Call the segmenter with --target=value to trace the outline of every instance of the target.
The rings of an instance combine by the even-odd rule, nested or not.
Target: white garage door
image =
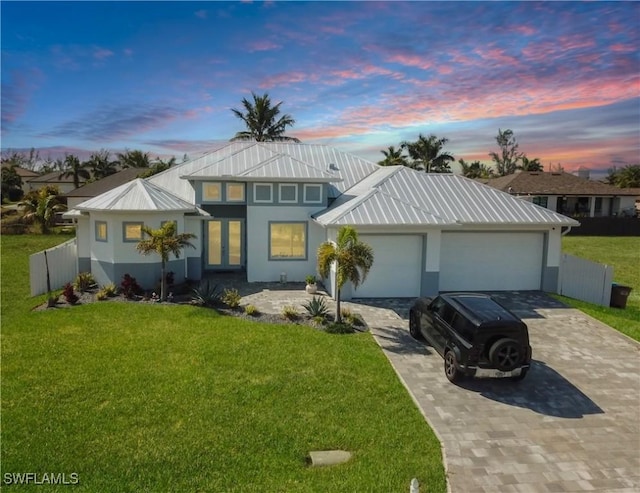
[[[374,251],[374,262],[365,282],[353,293],[354,297],[368,298],[383,297],[416,297],[420,294],[422,236],[392,235],[383,236],[375,235],[360,235],[359,239],[372,247]]]
[[[536,290],[541,288],[541,281],[544,234],[535,232],[519,233],[456,233],[442,233],[441,248],[440,291],[467,290]]]

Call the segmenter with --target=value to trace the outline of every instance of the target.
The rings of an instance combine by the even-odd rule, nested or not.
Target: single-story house
[[[137,168],[127,168],[99,180],[85,184],[64,194],[64,196],[67,200],[67,205],[70,210],[80,203],[97,196],[121,185],[129,182],[137,177],[146,170]]]
[[[31,178],[25,180],[28,190],[24,191],[31,191],[38,190],[46,186],[54,186],[58,188],[60,194],[65,194],[76,188],[73,180],[73,176],[63,176],[65,172],[58,171],[54,171],[49,173]],[[80,184],[82,185],[86,180],[80,178]]]
[[[619,216],[635,212],[635,203],[638,192],[634,189],[624,189],[564,172],[533,172],[524,171],[501,177],[483,180],[483,183],[516,196],[530,200],[534,203],[563,214],[578,217],[594,217]]]
[[[307,275],[317,273],[317,248],[323,241],[335,239],[340,226],[351,224],[374,250],[374,264],[366,280],[357,290],[345,289],[345,297],[412,297],[453,290],[557,290],[563,229],[579,225],[578,221],[466,178],[451,174],[428,174],[400,166],[384,167],[324,145],[284,143],[235,142],[146,179],[136,179],[77,205],[65,215],[76,220],[79,271],[91,271],[100,284],[120,282],[125,272],[135,277],[142,286],[154,286],[159,279],[159,257],[139,255],[135,247],[142,236],[142,224],[158,229],[164,221],[176,221],[178,231],[196,234],[195,249],[186,249],[180,259],[171,259],[168,267],[178,279],[198,280],[219,271],[244,270],[248,281],[303,281]],[[333,293],[331,282],[324,285]]]

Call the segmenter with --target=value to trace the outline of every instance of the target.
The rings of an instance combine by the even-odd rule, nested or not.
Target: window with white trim
[[[226,202],[245,202],[245,187],[243,183],[226,183]]]
[[[95,224],[95,240],[98,241],[104,242],[108,241],[107,228],[107,222],[103,221],[96,221]]]
[[[222,192],[221,183],[217,182],[204,182],[202,185],[202,189],[203,201],[210,202],[220,202],[222,199]]]
[[[315,204],[322,203],[322,185],[310,184],[304,184],[304,192],[303,199],[304,203],[308,203]]]
[[[143,222],[123,222],[123,242],[136,242],[142,240],[142,232]]]
[[[269,222],[269,260],[307,260],[307,222]]]
[[[254,183],[254,203],[273,203],[273,185],[268,183]]]
[[[279,203],[297,203],[298,199],[298,184],[279,184]]]

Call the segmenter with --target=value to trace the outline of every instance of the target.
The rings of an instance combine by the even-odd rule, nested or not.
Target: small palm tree
[[[539,158],[529,159],[524,154],[521,158],[521,164],[516,168],[526,171],[531,171],[540,172],[544,170]]]
[[[197,237],[193,234],[187,233],[176,234],[176,223],[173,221],[168,221],[159,229],[152,229],[146,226],[142,227],[142,232],[150,237],[142,240],[136,245],[137,250],[143,255],[147,255],[151,253],[157,253],[161,258],[161,291],[160,298],[163,302],[166,298],[166,264],[169,259],[169,256],[172,252],[178,259],[181,250],[187,247],[196,248],[189,240]]]
[[[259,96],[252,92],[253,102],[243,98],[242,103],[246,112],[236,109],[231,109],[235,116],[242,120],[246,124],[247,130],[238,132],[231,140],[255,140],[259,142],[264,141],[289,141],[300,142],[297,138],[285,136],[286,128],[294,125],[295,121],[290,115],[286,114],[279,117],[282,101],[273,106],[267,92],[263,96]]]
[[[78,157],[74,155],[67,155],[64,160],[65,170],[58,176],[61,178],[73,177],[74,188],[79,188],[81,179],[85,181],[90,179],[90,174],[86,167],[84,163],[81,163]]]
[[[387,150],[381,150],[381,152],[384,156],[384,159],[378,162],[379,165],[384,166],[391,166],[400,165],[407,166],[408,164],[406,157],[403,154],[403,149],[401,148],[397,149],[393,146],[389,146]]]
[[[374,257],[372,248],[365,243],[359,241],[357,232],[352,226],[342,226],[338,232],[336,243],[328,241],[321,244],[318,250],[318,269],[323,278],[328,278],[331,267],[335,261],[336,267],[336,320],[339,324],[342,320],[340,304],[340,296],[341,290],[347,281],[351,282],[355,288],[364,282],[373,263]]]
[[[426,137],[419,133],[418,139],[414,142],[405,141],[401,145],[402,149],[406,149],[411,159],[413,159],[412,168],[417,169],[422,168],[425,172],[448,173],[452,172],[448,163],[455,160],[451,154],[443,151],[444,145],[448,142],[448,138],[438,138],[433,134]]]
[[[147,168],[151,165],[151,161],[148,152],[144,153],[139,150],[130,150],[126,149],[124,153],[118,153],[117,155],[118,161],[122,168]]]
[[[26,196],[24,201],[19,204],[22,209],[23,218],[27,221],[38,223],[41,227],[41,231],[44,235],[49,233],[49,229],[55,222],[55,214],[66,210],[67,206],[60,202],[60,198],[58,194],[49,187],[43,187],[36,192],[32,192]]]

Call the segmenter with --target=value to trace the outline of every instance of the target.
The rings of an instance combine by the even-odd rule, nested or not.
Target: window
[[[142,240],[142,230],[143,222],[124,222],[123,225],[123,242],[136,242]]]
[[[245,202],[245,191],[244,184],[240,183],[226,183],[226,202]]]
[[[273,200],[272,194],[273,184],[265,184],[255,183],[254,186],[254,202],[259,203],[271,203]]]
[[[100,241],[105,242],[108,240],[107,233],[107,223],[103,221],[96,221],[95,224],[95,237],[96,241]]]
[[[298,186],[295,184],[279,184],[279,203],[297,203]]]
[[[203,201],[214,202],[221,202],[221,183],[210,182],[208,183],[203,183]]]
[[[269,222],[269,258],[273,260],[276,259],[307,259],[306,241],[307,227],[307,222],[293,223]]]
[[[316,185],[304,184],[304,203],[322,203],[322,185]]]
[[[548,201],[548,197],[546,196],[536,196],[534,197],[533,198],[533,203],[542,207],[548,208],[547,207]]]

